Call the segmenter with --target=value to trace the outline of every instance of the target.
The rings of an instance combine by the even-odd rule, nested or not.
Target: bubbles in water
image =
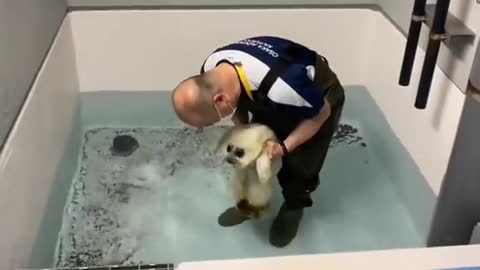
[[[62,253],[56,265],[61,267],[113,263],[138,262],[147,257],[155,249],[144,249],[166,243],[174,249],[176,244],[176,234],[194,219],[205,219],[203,211],[210,211],[202,203],[218,203],[226,189],[221,189],[226,179],[226,167],[212,152],[217,136],[221,135],[222,130],[164,129],[130,129],[118,130],[107,128],[99,128],[87,132],[85,136],[80,173],[72,186],[74,190],[68,206],[69,210],[61,234]],[[109,151],[112,139],[120,134],[129,134],[138,140],[138,149],[129,155],[117,156]],[[98,251],[90,254],[93,247]],[[191,232],[193,238],[197,233]],[[188,232],[182,231],[183,236]]]
[[[101,128],[89,130],[85,135],[82,159],[77,177],[72,185],[72,194],[67,205],[68,212],[60,235],[62,250],[56,263],[56,267],[69,267],[105,264],[121,264],[171,262],[180,258],[181,254],[207,254],[203,243],[206,235],[214,236],[218,231],[217,217],[225,209],[235,204],[229,187],[232,175],[232,168],[215,155],[214,150],[218,139],[224,131],[224,127],[212,127],[204,129],[173,128],[151,129],[123,129]],[[112,138],[134,138],[137,148],[128,155],[117,155],[111,151]],[[335,143],[348,142],[352,134],[357,132],[353,128],[341,129]],[[221,242],[225,245],[231,244],[233,240]],[[121,147],[120,152],[125,153],[126,149]],[[231,246],[223,248],[234,250]]]

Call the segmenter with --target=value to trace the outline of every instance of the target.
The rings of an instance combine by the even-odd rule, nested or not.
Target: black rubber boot
[[[270,242],[272,246],[279,247],[284,247],[288,245],[295,237],[300,223],[303,216],[303,208],[293,209],[288,209],[284,202],[279,211],[277,216],[274,220],[271,227],[270,232]]]
[[[247,216],[237,208],[236,207],[232,207],[225,210],[218,218],[218,224],[224,227],[228,227],[238,225],[249,219],[249,217]]]

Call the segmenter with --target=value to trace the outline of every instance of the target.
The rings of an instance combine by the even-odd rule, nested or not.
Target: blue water
[[[268,232],[271,221],[249,221],[235,227],[223,228],[216,223],[218,215],[234,203],[229,191],[230,168],[219,160],[212,151],[223,130],[221,125],[199,130],[185,127],[176,118],[170,106],[170,92],[107,92],[82,94],[80,122],[82,139],[78,153],[72,151],[71,155],[78,155],[79,161],[69,190],[53,266],[62,267],[114,264],[171,263],[186,261],[336,252],[415,247],[423,247],[435,197],[413,162],[401,145],[366,89],[359,86],[346,86],[346,105],[339,130],[332,144],[320,176],[321,185],[313,195],[314,206],[306,211],[297,236],[289,246],[280,249],[269,245]],[[139,148],[129,157],[113,156],[110,147],[116,134],[130,134],[139,141]],[[282,199],[277,185],[273,208],[278,209]]]

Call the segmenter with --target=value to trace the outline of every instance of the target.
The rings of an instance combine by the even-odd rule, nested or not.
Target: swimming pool
[[[387,250],[424,246],[433,208],[448,160],[462,106],[464,96],[441,71],[435,73],[429,108],[423,112],[413,109],[417,76],[412,79],[412,87],[398,87],[397,81],[405,40],[383,15],[373,10],[349,8],[296,9],[74,11],[68,14],[32,89],[4,150],[0,155],[0,202],[3,207],[1,268],[40,268],[84,264],[175,263],[200,260],[333,253],[352,251]],[[229,170],[211,152],[211,147],[221,132],[220,126],[202,130],[186,129],[176,118],[169,105],[169,91],[183,77],[198,71],[198,64],[211,49],[221,43],[248,35],[268,33],[297,39],[319,50],[327,57],[347,89],[347,103],[340,127],[321,175],[321,184],[315,195],[315,207],[308,209],[298,236],[286,249],[270,248],[267,235],[269,221],[257,223],[248,222],[234,228],[220,228],[216,222],[217,215],[232,203],[227,189]],[[129,133],[138,140],[139,146],[130,157],[112,156],[110,148],[116,133]],[[314,19],[321,25],[333,25],[297,31],[295,26]],[[261,25],[255,22],[266,15],[270,19]],[[180,55],[186,65],[173,65]],[[231,18],[244,19],[241,27]],[[277,207],[281,198],[277,192],[275,199]],[[210,37],[198,43],[200,37]],[[419,49],[418,58],[424,57]]]
[[[347,86],[345,112],[331,146],[321,177],[321,184],[314,196],[315,206],[307,210],[297,237],[287,248],[278,249],[268,244],[268,230],[272,219],[246,222],[233,228],[224,228],[217,224],[217,216],[233,203],[228,187],[232,171],[213,152],[217,140],[224,129],[222,125],[201,129],[185,127],[178,123],[170,104],[170,92],[125,92],[107,91],[82,94],[80,123],[82,138],[81,151],[72,151],[71,155],[79,155],[80,164],[75,168],[75,178],[60,180],[71,183],[65,207],[62,228],[59,233],[55,263],[55,267],[65,267],[118,264],[123,265],[174,263],[189,261],[243,258],[401,248],[423,247],[426,236],[422,232],[420,216],[409,211],[409,205],[399,193],[400,178],[395,174],[396,160],[386,157],[384,152],[405,152],[367,90],[359,86]],[[408,155],[404,155],[401,162],[411,169],[401,172],[417,185],[409,187],[423,194],[423,205],[433,205],[435,196]],[[130,135],[138,141],[139,147],[129,156],[119,156],[112,152],[113,137],[124,134]],[[277,211],[282,199],[277,184],[273,207]]]

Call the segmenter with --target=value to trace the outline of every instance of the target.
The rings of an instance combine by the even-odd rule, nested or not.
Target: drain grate
[[[142,264],[142,265],[120,266],[121,265],[99,266],[84,267],[68,268],[52,268],[32,269],[16,269],[19,270],[174,270],[176,265],[172,264]]]

